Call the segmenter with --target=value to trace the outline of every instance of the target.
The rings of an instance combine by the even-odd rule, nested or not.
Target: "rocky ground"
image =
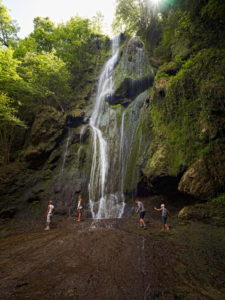
[[[170,219],[171,231],[163,233],[160,229],[160,218],[159,213],[149,210],[146,216],[147,229],[139,229],[136,215],[120,220],[102,220],[97,222],[89,219],[84,220],[79,223],[72,218],[55,217],[53,228],[48,232],[43,230],[44,226],[43,222],[14,221],[1,227],[0,250],[1,279],[0,290],[1,299],[27,299],[31,300],[40,299],[150,299],[211,299],[220,300],[224,299],[225,289],[225,278],[224,274],[225,264],[225,231],[224,227],[218,227],[198,222],[178,223],[177,212],[172,212]]]

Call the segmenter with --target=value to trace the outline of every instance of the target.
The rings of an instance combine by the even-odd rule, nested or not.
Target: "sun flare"
[[[163,0],[148,0],[149,5],[154,8],[159,8]]]

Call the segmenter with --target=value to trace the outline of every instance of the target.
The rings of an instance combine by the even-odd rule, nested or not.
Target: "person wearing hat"
[[[157,211],[161,211],[162,213],[162,217],[163,231],[169,230],[169,227],[167,223],[167,219],[168,217],[169,211],[166,209],[165,204],[161,204],[161,207],[159,208],[154,207],[155,210]]]

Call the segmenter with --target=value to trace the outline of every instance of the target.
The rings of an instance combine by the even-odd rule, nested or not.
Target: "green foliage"
[[[74,77],[73,81],[79,78],[79,72],[84,68],[86,68],[88,62],[90,63],[93,55],[92,50],[90,46],[93,33],[92,26],[91,22],[87,19],[82,18],[78,17],[74,17],[64,25],[65,24],[60,24],[57,28],[55,32],[55,42],[54,46],[56,50],[56,54],[68,64],[70,70]]]
[[[15,22],[11,18],[6,7],[2,4],[2,0],[0,0],[0,46],[3,45],[8,47],[9,46],[15,43],[15,41],[17,38],[18,27]]]
[[[4,47],[0,49],[0,91],[1,91],[7,94],[11,97],[16,98],[19,100],[17,96],[23,85],[23,81],[19,74],[18,75],[17,69],[20,64],[20,61],[14,58],[13,55],[14,52],[12,48],[8,48]]]
[[[13,139],[15,135],[15,129],[14,131],[15,126],[26,127],[25,124],[15,115],[18,113],[17,109],[16,109],[13,101],[5,94],[0,92],[0,142],[1,146],[0,151],[0,164],[5,164],[9,162],[11,149],[13,143]]]
[[[5,94],[0,92],[0,129],[3,125],[7,124],[8,125],[12,125],[25,126],[23,122],[17,117],[16,116],[17,110],[13,105],[13,101]]]
[[[191,0],[169,1],[163,1],[161,5],[157,9],[150,5],[150,1],[144,0],[134,0],[130,1],[122,0],[117,0],[116,5],[116,16],[114,22],[114,30],[124,31],[132,35],[139,35],[146,43],[146,45],[151,51],[154,50],[154,55],[164,61],[168,61],[176,56],[179,59],[184,60],[189,56],[191,52],[195,52],[205,47],[211,47],[214,45],[224,46],[225,16],[225,2],[222,0]]]
[[[102,29],[103,24],[104,16],[101,12],[100,10],[99,13],[98,11],[94,17],[92,17],[91,28],[94,34],[103,34],[103,27]]]
[[[60,58],[56,56],[54,52],[48,53],[43,52],[42,54],[27,53],[23,60],[19,70],[22,78],[30,85],[35,101],[40,101],[41,104],[51,104],[55,106],[59,105],[60,109],[64,109],[62,107],[68,97],[70,92],[70,88],[68,83],[69,79],[69,73],[66,65]]]
[[[224,207],[225,203],[225,194],[220,194],[220,195],[210,200],[210,202],[212,202],[214,204]]]
[[[39,51],[38,50],[37,42],[34,37],[30,36],[22,40],[20,40],[14,48],[14,57],[18,59],[23,59],[25,57],[26,53],[31,52],[35,53]]]
[[[158,72],[155,77],[155,81],[159,80],[161,78],[169,78],[169,75],[167,73],[163,72]]]
[[[30,116],[40,109],[41,105],[46,105],[62,111],[69,110],[79,104],[86,102],[82,96],[83,88],[85,81],[95,68],[102,54],[108,51],[107,37],[101,36],[103,16],[99,13],[91,20],[77,16],[72,18],[65,24],[56,25],[48,18],[35,17],[34,22],[34,30],[29,36],[22,40],[18,41],[16,35],[17,28],[8,13],[7,9],[0,0],[0,46],[5,44],[0,49],[0,96],[1,146],[0,161],[6,163],[10,162],[13,141],[15,134],[20,130],[17,125],[22,126],[25,124],[21,120],[26,119],[31,124],[34,120]],[[74,90],[76,90],[76,97],[74,97]],[[29,110],[29,116],[27,114]]]
[[[31,38],[32,36],[35,40],[37,44],[37,50],[40,51],[51,51],[53,48],[54,38],[54,34],[55,26],[53,22],[47,17],[47,18],[36,17],[34,20],[34,30],[32,34],[31,32]]]
[[[223,111],[224,107],[224,96],[225,88],[224,81],[225,75],[224,71],[225,67],[225,52],[214,48],[203,50],[188,60],[177,74],[169,79],[169,84],[166,90],[166,98],[158,99],[158,94],[154,95],[150,113],[152,125],[154,140],[153,144],[163,144],[167,150],[167,159],[171,174],[176,175],[185,165],[189,165],[199,158],[206,156],[210,151],[212,145],[216,142],[215,137],[218,139],[223,136],[224,125],[221,118],[215,118],[215,105],[217,111]]]
[[[113,26],[114,32],[121,32],[123,31],[131,35],[136,35],[140,36],[143,40],[148,41],[147,46],[149,43],[151,47],[154,47],[158,42],[160,38],[161,32],[161,15],[157,14],[149,5],[150,2],[146,0],[133,0],[129,1],[123,0],[116,0],[116,12],[114,21]]]

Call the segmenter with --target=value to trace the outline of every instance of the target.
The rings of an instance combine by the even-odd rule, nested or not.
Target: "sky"
[[[115,7],[115,0],[62,0],[64,1],[56,0],[3,0],[2,3],[8,8],[10,16],[15,20],[16,20],[20,28],[19,37],[23,38],[29,34],[33,29],[33,19],[38,16],[43,17],[49,17],[53,22],[58,23],[64,23],[70,19],[70,17],[77,15],[84,17],[90,18],[94,16],[99,10],[104,16],[104,32],[110,34],[111,25],[113,18]]]

